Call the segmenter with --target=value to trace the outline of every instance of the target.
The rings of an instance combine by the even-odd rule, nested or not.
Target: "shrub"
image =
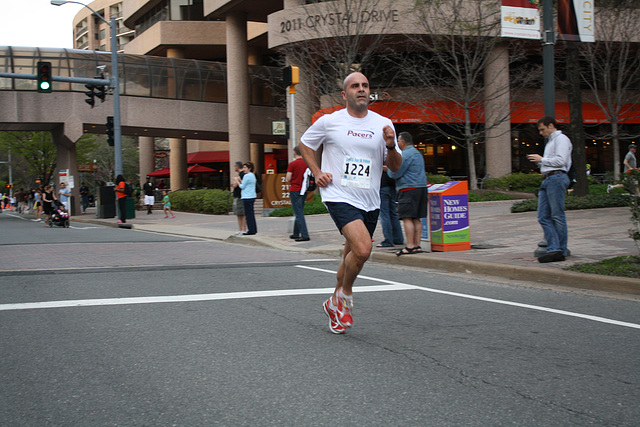
[[[443,184],[452,180],[448,177],[444,175],[438,174],[431,174],[427,173],[427,182],[430,184]]]
[[[307,215],[323,214],[328,212],[326,208],[322,203],[320,194],[316,192],[314,195],[313,200],[305,203],[304,210],[304,214]],[[285,207],[276,209],[270,213],[269,217],[285,217],[294,216],[293,209],[290,205]]]
[[[629,195],[617,194],[592,194],[585,196],[568,196],[565,200],[565,210],[574,210],[598,208],[613,207],[620,207],[629,206],[630,200]],[[538,198],[516,202],[512,205],[511,210],[512,213],[516,213],[530,211],[537,211]]]
[[[514,173],[497,178],[490,178],[484,181],[484,189],[493,189],[517,191],[533,191],[539,187],[542,181],[542,175],[535,173],[528,174],[522,173]]]
[[[170,199],[173,209],[180,211],[213,214],[228,214],[232,204],[232,196],[228,190],[210,189],[208,190],[191,190],[185,191],[183,190],[170,193]]]

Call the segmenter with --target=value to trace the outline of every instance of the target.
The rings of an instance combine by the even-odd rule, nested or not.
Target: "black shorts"
[[[372,238],[378,221],[379,209],[372,211],[365,211],[357,208],[347,203],[335,202],[324,202],[333,220],[342,235],[342,228],[349,223],[358,220],[362,220],[370,234]]]
[[[427,187],[420,187],[403,191],[399,191],[397,196],[398,206],[398,218],[426,218],[428,214],[428,191]]]

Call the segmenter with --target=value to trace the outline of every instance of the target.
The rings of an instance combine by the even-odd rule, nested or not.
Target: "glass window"
[[[133,55],[119,55],[120,62],[119,62],[122,72],[120,76],[121,80],[121,94],[125,95],[144,96],[151,96],[150,70],[147,62],[147,58],[143,56]]]
[[[222,68],[221,64],[214,64],[216,63],[206,64],[199,61],[199,65],[201,69],[203,89],[203,101],[225,102],[227,101],[226,84],[226,68]]]
[[[175,79],[177,83],[176,90],[176,97],[180,99],[197,100],[202,100],[200,71],[198,65],[195,61],[176,60],[174,63],[176,67],[175,70],[176,74]]]

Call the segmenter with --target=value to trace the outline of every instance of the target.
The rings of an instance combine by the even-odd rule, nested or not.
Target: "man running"
[[[299,146],[304,160],[316,179],[323,201],[336,225],[346,240],[342,261],[337,271],[337,282],[334,293],[322,306],[329,319],[331,333],[342,334],[353,324],[352,311],[353,304],[352,291],[353,283],[370,255],[372,248],[372,237],[377,223],[380,205],[380,185],[385,157],[389,170],[398,171],[402,161],[401,154],[396,145],[395,132],[391,120],[368,110],[370,91],[368,79],[358,72],[348,75],[344,81],[342,95],[347,108],[319,118],[303,135]],[[315,152],[322,146],[322,169],[316,161]]]

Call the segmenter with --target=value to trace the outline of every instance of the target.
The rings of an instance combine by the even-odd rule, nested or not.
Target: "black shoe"
[[[241,234],[244,235],[254,235],[258,233],[246,232],[245,232]]]
[[[565,256],[564,256],[562,251],[551,251],[553,252],[548,252],[545,254],[539,257],[538,260],[541,263],[545,263],[563,261],[565,260]]]
[[[310,238],[308,237],[299,237],[295,239],[296,242],[309,241],[310,241]]]
[[[293,234],[288,237],[291,239],[297,239],[301,237],[298,235]]]

